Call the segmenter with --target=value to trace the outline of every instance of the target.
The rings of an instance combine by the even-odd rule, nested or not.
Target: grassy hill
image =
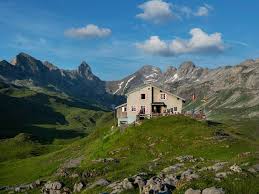
[[[28,88],[11,85],[2,85],[0,88],[0,101],[1,105],[0,120],[1,125],[0,134],[0,138],[6,138],[13,137],[20,133],[28,133],[38,140],[49,143],[53,141],[57,138],[65,139],[74,137],[83,136],[94,128],[97,118],[101,116],[104,113],[102,109],[96,106],[90,105],[86,102],[79,101],[61,93],[55,92],[40,88]]]
[[[228,125],[211,122],[202,122],[181,116],[158,118],[144,121],[141,125],[133,126],[123,130],[113,127],[113,119],[112,114],[105,114],[96,123],[96,130],[87,137],[75,141],[49,153],[34,157],[5,161],[0,163],[0,185],[12,185],[24,183],[28,183],[39,178],[47,180],[58,180],[68,187],[72,189],[74,183],[78,181],[82,181],[88,184],[93,182],[101,178],[105,178],[111,182],[120,181],[137,173],[146,172],[151,176],[157,174],[164,168],[177,163],[176,156],[192,155],[196,158],[202,157],[205,161],[194,163],[186,163],[186,168],[199,168],[212,165],[216,162],[221,161],[227,161],[229,166],[235,164],[241,165],[248,162],[251,165],[258,163],[259,159],[258,153],[259,149],[258,137],[252,138],[245,133],[240,125]],[[258,177],[248,173],[245,176],[236,174],[232,175],[220,182],[215,181],[213,173],[205,173],[200,179],[189,182],[184,182],[176,189],[175,193],[183,193],[186,189],[190,187],[202,189],[209,186],[216,186],[221,187],[229,193],[257,193],[259,190],[255,183],[259,181]],[[72,168],[66,169],[68,174],[75,173],[79,175],[76,179],[70,176],[63,176],[55,174],[59,168],[60,170],[68,161],[77,160],[80,158],[80,164]],[[111,191],[106,187],[96,187],[82,191],[84,193],[98,193],[102,191]],[[104,158],[113,158],[114,162],[95,162]],[[250,152],[249,156],[239,157],[243,153]],[[138,193],[138,189],[125,192],[127,193]],[[92,175],[85,179],[82,175],[87,173]],[[233,178],[238,178],[237,183],[233,183]],[[219,134],[224,134],[224,138],[220,138]],[[244,166],[245,173],[248,167]],[[240,186],[236,187],[235,184]]]
[[[80,101],[70,97],[65,94],[37,87],[32,88],[20,87],[15,85],[11,85],[0,82],[0,105],[1,109],[0,114],[0,161],[1,181],[8,185],[14,183],[27,182],[27,180],[31,180],[35,177],[34,164],[39,170],[38,175],[43,176],[47,173],[52,171],[50,159],[53,152],[57,152],[73,142],[77,141],[82,138],[88,136],[94,129],[104,115],[109,114],[100,107],[92,105],[86,101]],[[11,179],[15,182],[13,182],[4,176],[8,176],[10,168],[17,172],[13,174],[19,178]],[[57,160],[52,162],[59,165],[60,161]]]

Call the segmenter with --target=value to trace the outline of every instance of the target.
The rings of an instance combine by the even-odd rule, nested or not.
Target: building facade
[[[127,98],[127,102],[123,104],[116,107],[115,109],[116,113],[116,117],[118,120],[118,126],[125,124],[130,124],[135,122],[136,120],[144,118],[150,118],[155,116],[173,114],[177,114],[182,113],[182,107],[185,100],[182,98],[173,94],[153,85],[149,84],[150,85],[144,85],[126,94]]]

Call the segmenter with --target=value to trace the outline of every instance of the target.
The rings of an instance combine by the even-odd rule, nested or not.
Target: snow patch
[[[173,82],[178,79],[178,74],[176,72],[176,75],[175,73],[173,77],[171,77],[164,82],[166,83]]]
[[[153,74],[147,75],[144,77],[147,79],[151,77],[152,77],[152,78],[157,76],[157,73],[151,73]]]
[[[132,76],[134,77],[129,78],[126,83],[124,87],[123,92],[124,92],[128,85],[136,76]]]
[[[122,82],[117,85],[119,86],[118,89],[112,94],[115,94],[121,89],[124,82],[123,80]]]

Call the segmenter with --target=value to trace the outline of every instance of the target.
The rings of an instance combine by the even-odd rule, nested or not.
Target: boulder
[[[92,184],[89,188],[93,188],[97,186],[105,186],[109,185],[110,182],[105,179],[100,179],[98,180]]]
[[[131,183],[128,178],[124,179],[122,182],[122,186],[125,190],[129,190],[134,188],[133,183],[132,185],[132,181]]]
[[[226,162],[217,162],[219,163],[215,163],[213,166],[207,167],[207,170],[213,170],[217,172],[218,171],[222,169],[223,167],[224,169],[224,166],[228,163]]]
[[[162,173],[166,173],[166,174],[170,173],[174,173],[178,171],[184,164],[182,163],[178,163],[176,164],[163,169],[162,172]]]
[[[176,187],[176,185],[179,180],[178,181],[177,176],[170,174],[168,175],[166,175],[163,180],[164,184],[166,184],[166,185],[171,187],[172,188]]]
[[[195,190],[191,188],[190,188],[184,192],[186,193],[184,194],[201,194],[201,190]]]
[[[215,177],[216,175],[216,178],[226,178],[228,174],[231,174],[231,172],[218,172],[220,173],[216,173]]]
[[[75,183],[73,188],[74,192],[80,192],[84,186],[85,185],[81,182],[77,183]]]
[[[139,188],[140,192],[141,193],[143,189],[144,185],[145,187],[146,182],[142,177],[138,176],[136,176],[134,180],[134,184],[137,184]]]
[[[56,181],[57,182],[53,182],[52,185],[52,189],[55,190],[60,190],[62,188],[62,184],[60,182]]]
[[[43,194],[44,193],[55,194],[61,194],[62,185],[63,184],[57,181],[53,182],[49,181],[46,183],[45,183],[42,189]]]
[[[187,169],[186,171],[182,172],[180,180],[181,178],[181,180],[184,179],[188,181],[199,178],[199,175],[195,173],[192,169]]]
[[[111,194],[120,193],[126,190],[130,190],[134,188],[133,182],[130,179],[126,178],[123,181],[119,182],[119,181],[109,184],[108,187],[112,189],[112,190]]]
[[[243,172],[242,171],[242,169],[237,165],[235,164],[231,166],[230,169],[231,170],[234,172],[239,173]]]
[[[202,191],[202,194],[225,194],[224,190],[221,188],[209,187],[211,188],[207,188]]]
[[[259,164],[256,164],[254,165],[247,170],[252,173],[256,173],[259,172]]]

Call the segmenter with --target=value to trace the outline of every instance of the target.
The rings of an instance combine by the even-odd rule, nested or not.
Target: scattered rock
[[[93,188],[97,186],[105,186],[109,185],[110,182],[105,179],[100,179],[98,180],[92,184],[89,188]]]
[[[130,182],[128,178],[124,179],[122,182],[122,186],[125,190],[129,190],[134,188],[134,187],[131,181]]]
[[[217,162],[219,163],[215,163],[213,166],[205,167],[201,168],[199,171],[210,170],[214,170],[216,172],[222,169],[223,167],[224,169],[224,166],[229,162]]]
[[[224,190],[221,188],[209,187],[211,188],[207,188],[202,191],[202,194],[225,194]]]
[[[42,189],[42,192],[45,193],[56,194],[60,194],[62,189],[62,183],[61,183],[57,181],[53,182],[47,181],[49,182],[45,183]]]
[[[250,168],[247,170],[250,172],[255,173],[259,172],[259,164],[256,164],[254,165]]]
[[[183,180],[184,179],[188,181],[199,178],[199,175],[195,173],[192,169],[188,169],[181,174],[181,178],[179,179]]]
[[[230,175],[230,172],[218,172],[220,173],[216,173],[215,177],[216,175],[216,178],[226,178],[229,173]]]
[[[134,182],[134,184],[137,184],[139,188],[140,193],[142,193],[143,187],[145,186],[146,182],[142,177],[138,176],[136,176]]]
[[[80,192],[84,186],[85,185],[81,182],[77,183],[75,183],[73,188],[74,192]]]
[[[183,165],[184,167],[184,164],[182,163],[178,163],[176,164],[163,169],[162,172],[167,174],[170,173],[174,173],[178,171]]]
[[[117,182],[112,183],[109,185],[107,186],[112,189],[112,190],[111,194],[121,193],[122,192],[126,190],[129,190],[134,188],[133,182],[132,181],[134,180],[128,180],[130,179],[126,178],[121,182],[117,181]]]
[[[184,194],[201,194],[201,190],[195,190],[191,188],[190,188],[184,192],[186,193]]]
[[[231,166],[230,169],[231,170],[234,172],[238,173],[242,172],[242,169],[237,165],[235,164]]]
[[[181,162],[187,162],[194,159],[195,158],[191,155],[186,155],[184,156],[175,157],[177,158],[175,159]]]

